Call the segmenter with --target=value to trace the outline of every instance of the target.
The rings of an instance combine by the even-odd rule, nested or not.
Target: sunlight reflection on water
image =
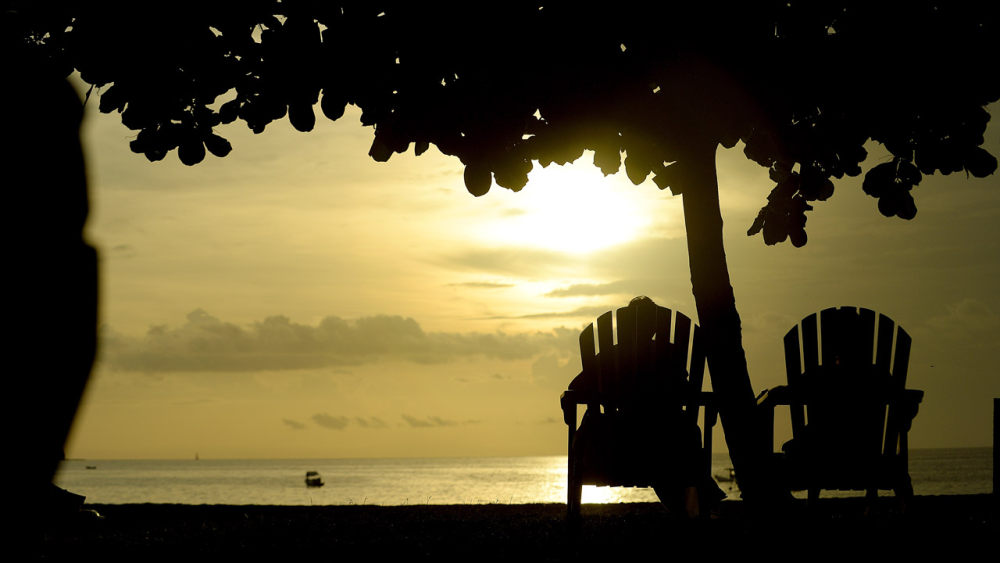
[[[538,457],[474,458],[289,460],[69,460],[61,465],[56,484],[87,497],[88,503],[272,504],[277,505],[353,505],[566,503],[566,456]],[[962,450],[916,450],[911,452],[910,471],[917,494],[972,494],[990,492],[991,448],[978,448]],[[657,502],[656,494],[649,488],[586,487],[583,491],[583,503]],[[321,488],[306,488],[304,478],[306,470],[318,470],[327,484]],[[723,473],[730,463],[726,454],[713,455],[714,474]],[[739,498],[739,490],[721,483],[730,498]],[[858,494],[823,491],[823,496]]]

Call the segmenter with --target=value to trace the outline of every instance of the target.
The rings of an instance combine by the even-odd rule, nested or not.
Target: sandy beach
[[[768,559],[798,558],[804,553],[893,555],[922,553],[930,549],[975,554],[980,548],[993,549],[1000,534],[995,499],[989,495],[917,496],[904,515],[900,514],[892,497],[881,498],[874,515],[865,515],[863,499],[824,499],[810,510],[800,501],[784,517],[749,515],[740,501],[725,501],[718,519],[680,520],[655,503],[599,505],[585,505],[579,527],[567,525],[564,504],[404,506],[329,506],[325,507],[137,504],[125,505],[86,505],[104,518],[49,525],[45,532],[28,539],[33,560],[209,560],[250,560],[279,559],[342,560],[375,559],[495,561],[499,560],[556,561],[639,556],[643,554],[710,555],[712,559],[733,556],[742,551],[765,554]]]

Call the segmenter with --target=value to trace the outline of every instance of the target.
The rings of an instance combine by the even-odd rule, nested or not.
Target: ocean
[[[241,460],[65,460],[54,479],[59,486],[85,496],[88,503],[101,504],[151,503],[261,505],[334,505],[481,504],[564,503],[566,498],[566,456],[516,457],[363,459]],[[910,474],[917,495],[987,494],[992,488],[992,448],[968,448],[964,449],[918,449],[910,451]],[[584,487],[584,503],[656,502],[657,498],[651,489],[598,487]],[[726,453],[713,455],[713,475],[727,475],[730,462]],[[305,487],[305,471],[318,471],[325,482],[324,487]],[[730,482],[720,481],[720,486],[733,498],[739,498],[739,492]],[[823,491],[822,496],[846,496],[864,494]]]

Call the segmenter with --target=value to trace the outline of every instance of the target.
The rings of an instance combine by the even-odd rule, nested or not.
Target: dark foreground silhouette
[[[97,313],[97,258],[95,250],[83,240],[83,229],[88,213],[88,193],[79,133],[83,104],[66,79],[43,62],[10,45],[11,36],[2,35],[0,45],[7,75],[0,96],[0,105],[9,109],[2,128],[3,147],[0,174],[3,184],[5,237],[4,344],[6,360],[3,415],[5,504],[14,508],[16,524],[26,524],[51,511],[76,510],[83,498],[55,489],[52,480],[95,357]]]
[[[566,525],[564,504],[421,506],[378,507],[374,506],[294,507],[286,506],[120,505],[95,506],[106,518],[86,529],[51,530],[35,542],[31,552],[36,558],[49,557],[55,560],[199,560],[378,560],[389,555],[403,560],[523,561],[628,560],[646,553],[669,553],[675,557],[694,556],[703,561],[759,553],[766,561],[798,559],[812,553],[873,557],[892,556],[892,560],[940,548],[956,557],[976,557],[976,550],[991,548],[1000,530],[990,495],[915,497],[911,510],[903,517],[895,512],[890,499],[880,499],[874,516],[864,517],[864,499],[822,499],[818,510],[806,511],[804,501],[797,501],[787,519],[772,520],[744,517],[744,502],[723,501],[719,519],[682,520],[670,515],[659,503],[584,505],[578,530]]]

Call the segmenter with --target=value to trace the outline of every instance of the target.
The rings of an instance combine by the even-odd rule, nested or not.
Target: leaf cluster
[[[239,119],[257,134],[285,116],[301,132],[315,127],[317,107],[330,120],[341,118],[348,103],[360,107],[362,124],[376,128],[369,156],[379,162],[412,148],[418,156],[431,145],[463,161],[467,189],[477,197],[496,185],[521,190],[535,160],[542,165],[569,163],[593,149],[595,165],[608,175],[624,170],[636,185],[651,177],[659,187],[682,193],[685,163],[704,146],[744,144],[746,157],[768,168],[775,186],[747,234],[762,233],[765,243],[805,244],[805,211],[833,194],[833,179],[860,175],[868,139],[883,143],[894,159],[868,170],[863,184],[884,215],[912,218],[917,211],[910,192],[925,174],[965,171],[978,177],[993,173],[998,161],[981,147],[988,116],[984,106],[1000,98],[1000,80],[992,65],[1000,24],[995,3],[911,1],[614,2],[597,9],[569,2],[438,3],[298,0],[182,0],[145,3],[50,3],[8,2],[14,28],[26,48],[66,71],[77,69],[85,81],[101,89],[100,111],[119,113],[124,124],[138,133],[130,148],[155,162],[175,149],[182,162],[193,166],[209,153],[224,157],[233,147],[213,129]]]

